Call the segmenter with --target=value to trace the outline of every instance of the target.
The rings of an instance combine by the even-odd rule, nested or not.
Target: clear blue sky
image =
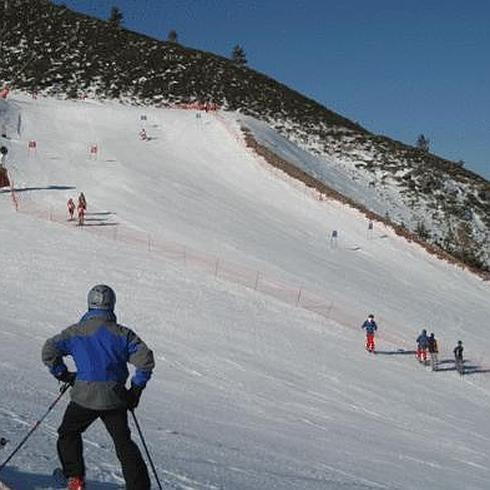
[[[177,30],[180,44],[228,56],[236,43],[244,47],[251,67],[278,80],[373,131],[413,145],[420,132],[431,138],[431,151],[453,160],[464,160],[467,167],[490,179],[490,0],[175,0],[56,0],[75,10],[106,19],[112,6],[118,6],[124,14],[124,27],[164,40],[171,29]]]

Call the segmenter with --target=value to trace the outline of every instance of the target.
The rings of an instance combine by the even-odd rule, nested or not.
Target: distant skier
[[[42,361],[59,381],[73,385],[70,402],[66,409],[58,434],[57,448],[64,476],[68,479],[68,490],[83,490],[85,473],[82,434],[97,418],[101,419],[113,440],[117,456],[121,464],[127,490],[150,490],[151,485],[146,465],[136,444],[132,441],[129,427],[127,410],[134,410],[138,405],[142,392],[151,376],[154,365],[153,353],[141,339],[130,329],[117,323],[114,308],[116,299],[114,291],[107,285],[96,285],[88,292],[88,310],[79,322],[65,329],[59,334],[47,340],[42,351]],[[72,356],[78,372],[70,372],[62,359],[67,356]],[[129,391],[125,386],[129,374],[127,362],[135,367]]]
[[[423,329],[420,334],[417,338],[416,340],[417,346],[416,356],[419,362],[424,363],[427,361],[427,352],[429,344],[429,339],[427,335],[427,330]]]
[[[148,134],[144,128],[142,128],[139,133],[139,136],[142,141],[145,141],[149,140]]]
[[[1,146],[0,149],[0,188],[10,186],[10,182],[5,164],[6,156],[8,152],[8,150],[6,146]]]
[[[87,206],[87,204],[85,196],[83,192],[81,192],[78,198],[78,203],[79,207],[81,205],[84,209],[86,212]]]
[[[68,202],[67,203],[68,212],[70,217],[70,220],[73,220],[75,209],[76,207],[74,202],[72,198],[69,198]]]
[[[85,208],[82,203],[79,202],[77,209],[78,219],[78,224],[79,226],[83,226],[85,223]]]
[[[462,375],[464,374],[464,369],[463,350],[464,350],[462,341],[460,340],[459,340],[456,347],[455,347],[453,351],[455,358],[455,367],[459,374]]]
[[[0,166],[4,166],[5,165],[6,157],[8,153],[8,149],[7,147],[2,145],[0,148]]]
[[[365,347],[368,352],[374,352],[375,348],[375,343],[374,341],[375,333],[377,330],[377,325],[374,319],[374,315],[369,313],[367,320],[363,324],[361,328],[366,331],[366,338]]]
[[[11,88],[7,85],[3,87],[3,88],[0,92],[0,98],[3,99],[7,99],[10,89]]]
[[[437,370],[438,364],[438,344],[434,334],[432,332],[428,338],[428,349],[430,357],[431,365],[433,371]]]

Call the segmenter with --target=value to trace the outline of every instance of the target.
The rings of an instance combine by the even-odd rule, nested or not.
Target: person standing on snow
[[[78,206],[81,207],[79,206],[83,207],[83,208],[85,212],[87,208],[87,204],[85,196],[83,192],[81,192],[78,198]]]
[[[366,331],[366,340],[365,347],[368,352],[374,352],[375,348],[374,337],[377,330],[377,325],[374,319],[374,315],[369,313],[367,320],[363,324],[361,328]]]
[[[75,208],[75,204],[72,198],[69,198],[68,203],[67,201],[67,206],[70,218],[70,220],[74,220],[73,219]]]
[[[151,376],[154,365],[153,353],[141,339],[130,329],[118,324],[114,312],[116,298],[113,290],[107,285],[96,285],[88,292],[88,310],[79,322],[65,329],[59,334],[47,340],[42,351],[42,361],[58,380],[72,385],[71,398],[58,431],[57,447],[63,473],[68,480],[68,490],[83,490],[85,471],[83,455],[82,434],[97,418],[101,419],[113,440],[118,458],[121,464],[127,490],[150,490],[151,485],[147,469],[137,445],[131,440],[127,410],[134,410],[138,405],[141,394]],[[71,355],[77,368],[77,372],[70,372],[62,359]],[[129,375],[127,362],[136,367],[129,390],[124,386]]]
[[[464,374],[464,370],[463,349],[464,351],[463,345],[461,340],[459,340],[456,347],[455,347],[453,351],[455,358],[455,367],[459,374],[463,375]]]
[[[149,139],[148,134],[144,128],[142,128],[139,133],[139,138],[144,141],[150,140]]]
[[[8,151],[7,147],[6,147],[2,145],[0,148],[0,188],[10,186],[10,182],[8,176],[7,170],[5,166],[6,154],[7,156]]]
[[[424,362],[424,364],[427,360],[427,351],[429,344],[429,339],[427,335],[427,332],[424,328],[421,332],[421,334],[417,337],[416,341],[417,345],[416,356],[419,362]]]
[[[8,153],[8,149],[7,147],[2,145],[0,148],[0,166],[4,166],[5,165],[6,157]]]
[[[438,364],[438,344],[434,334],[432,332],[428,338],[428,349],[430,357],[431,365],[433,371],[437,370]]]
[[[79,226],[83,226],[84,225],[85,217],[85,207],[79,202],[77,210],[78,218],[78,222]]]

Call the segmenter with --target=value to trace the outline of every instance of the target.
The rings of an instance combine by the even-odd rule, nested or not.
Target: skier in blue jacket
[[[416,356],[419,362],[427,362],[427,352],[429,345],[429,338],[427,335],[427,330],[423,329],[419,335],[416,340],[417,345]]]
[[[365,347],[368,352],[374,352],[375,348],[375,344],[374,339],[375,333],[377,330],[377,325],[374,319],[374,315],[369,313],[367,320],[365,320],[361,328],[366,331],[366,338]]]
[[[453,350],[453,351],[455,358],[455,366],[457,371],[462,375],[464,374],[464,366],[463,353],[464,349],[463,344],[461,340],[457,341],[457,345]]]
[[[128,424],[127,410],[133,410],[137,407],[142,392],[151,375],[154,365],[153,353],[139,337],[130,329],[117,323],[114,308],[116,299],[114,291],[106,285],[96,285],[88,292],[88,311],[79,322],[67,328],[57,335],[47,340],[43,348],[42,357],[44,363],[58,380],[72,384],[71,398],[58,431],[59,436],[57,446],[63,472],[68,481],[68,490],[84,490],[85,467],[83,457],[82,434],[98,417],[102,420],[114,442],[117,456],[120,461],[127,490],[150,490],[150,481],[147,469],[137,445],[132,441]],[[62,359],[67,356],[72,356],[77,369],[76,373],[70,372]],[[129,374],[127,362],[136,368],[128,391],[125,386]]]

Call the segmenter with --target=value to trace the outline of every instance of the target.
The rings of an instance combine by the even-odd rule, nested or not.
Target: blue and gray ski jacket
[[[131,384],[144,388],[151,375],[154,365],[153,353],[139,337],[130,329],[118,324],[115,314],[111,311],[94,309],[87,312],[78,323],[66,328],[59,334],[47,340],[42,351],[42,360],[56,378],[69,369],[62,359],[66,356],[72,356],[77,369],[76,379],[71,394],[72,400],[83,407],[96,410],[107,410],[125,407],[125,384],[129,375],[127,363],[131,364],[136,368],[131,380]]]
[[[429,339],[427,335],[422,333],[417,337],[416,342],[419,348],[423,348],[424,349],[428,348],[429,344]]]
[[[361,328],[366,330],[366,333],[372,335],[377,329],[377,325],[375,321],[373,320],[370,322],[369,320],[365,320]]]

